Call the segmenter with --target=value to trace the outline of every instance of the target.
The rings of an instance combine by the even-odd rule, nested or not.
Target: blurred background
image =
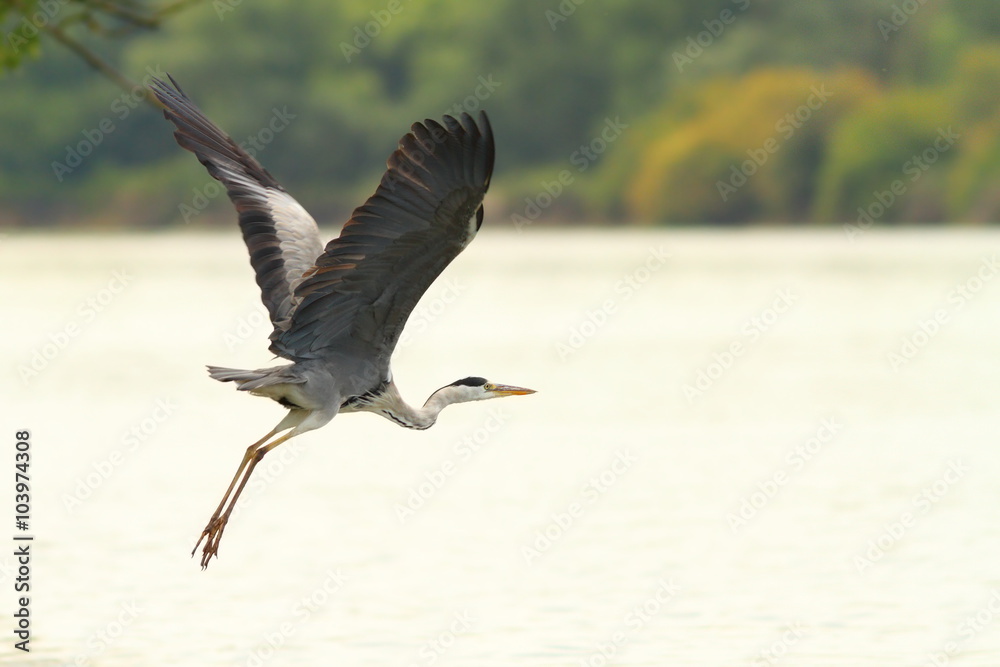
[[[0,0],[0,302],[4,308],[5,373],[0,376],[0,443],[30,432],[31,519],[0,534],[31,535],[31,655],[0,642],[2,665],[463,666],[995,666],[1000,664],[1000,347],[1000,229],[1000,117],[1000,3],[993,0],[541,0],[537,2],[425,0],[163,1]],[[275,450],[257,467],[211,567],[203,573],[189,553],[245,449],[282,419],[284,408],[208,379],[204,364],[254,369],[281,363],[266,352],[270,328],[229,201],[146,99],[145,82],[168,73],[316,217],[326,239],[373,190],[398,139],[416,119],[487,108],[497,139],[497,162],[481,233],[429,289],[412,313],[393,359],[393,376],[410,404],[469,374],[538,390],[531,396],[454,406],[427,432],[406,431],[372,415],[346,415]],[[15,541],[0,549],[0,614],[14,614]],[[0,465],[0,528],[15,514],[13,475]]]
[[[5,224],[136,228],[229,221],[228,204],[171,139],[169,129],[132,86],[169,72],[222,128],[257,151],[266,166],[320,219],[339,220],[373,189],[398,138],[415,119],[487,108],[501,143],[491,206],[513,223],[628,225],[869,222],[990,222],[1000,213],[1000,8],[994,0],[674,0],[562,0],[473,4],[452,0],[305,0],[292,6],[276,1],[93,2],[76,0],[1,2],[3,75],[0,79],[0,194]]]

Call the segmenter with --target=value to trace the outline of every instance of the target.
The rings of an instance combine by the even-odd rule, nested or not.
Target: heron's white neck
[[[420,430],[426,429],[433,425],[441,411],[450,404],[478,400],[482,397],[482,391],[472,387],[448,385],[432,393],[421,408],[414,408],[403,400],[394,383],[390,382],[383,393],[365,408],[377,413],[404,427]]]

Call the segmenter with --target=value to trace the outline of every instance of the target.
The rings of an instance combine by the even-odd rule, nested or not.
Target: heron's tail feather
[[[291,366],[284,366],[253,370],[245,370],[207,366],[210,377],[222,382],[236,382],[239,390],[252,392],[268,386],[282,384],[302,384],[306,379],[291,371]]]

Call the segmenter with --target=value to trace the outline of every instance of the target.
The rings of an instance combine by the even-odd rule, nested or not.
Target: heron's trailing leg
[[[297,430],[293,429],[268,444],[263,444],[277,433],[286,428],[284,422],[248,448],[239,467],[220,504],[213,514],[192,551],[192,557],[203,541],[207,540],[203,550],[201,562],[202,568],[206,568],[212,556],[217,555],[218,547],[224,529],[240,495],[258,462],[272,449],[297,434]],[[236,487],[237,481],[241,483]]]
[[[232,481],[224,495],[219,505],[211,517],[207,527],[203,532],[198,542],[192,551],[192,557],[203,539],[208,535],[209,529],[222,513],[228,499],[241,475],[258,447],[259,447],[278,432],[277,427],[262,438],[248,447],[241,463]]]

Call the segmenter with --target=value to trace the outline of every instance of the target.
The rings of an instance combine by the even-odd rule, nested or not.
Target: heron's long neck
[[[382,395],[378,405],[374,406],[377,412],[398,424],[405,427],[420,430],[427,429],[435,423],[440,412],[447,406],[454,402],[454,398],[447,391],[439,390],[432,394],[421,408],[415,408],[409,405],[401,396],[393,383],[390,383],[386,390]]]

